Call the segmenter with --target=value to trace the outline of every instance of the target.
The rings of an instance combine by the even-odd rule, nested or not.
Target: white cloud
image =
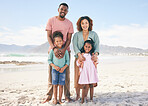
[[[148,49],[148,24],[143,26],[139,24],[132,24],[128,25],[114,25],[107,29],[96,31],[98,32],[101,44],[103,44],[115,46],[116,46],[135,47],[140,48]],[[44,26],[34,27],[36,26],[31,26],[20,30],[16,32],[15,32],[11,29],[4,27],[0,27],[0,44],[9,44],[26,45],[39,45],[46,42],[47,40],[47,35]]]
[[[10,31],[12,30],[8,28],[3,26],[0,26],[0,29],[4,31]]]
[[[39,45],[46,42],[47,40],[46,34],[45,27],[42,26],[38,27],[30,26],[32,27],[28,27],[24,29],[18,30],[20,31],[15,32],[9,29],[10,30],[5,30],[3,29],[5,28],[2,28],[0,26],[1,30],[2,30],[4,31],[0,32],[0,43],[3,44],[10,44],[25,45]],[[5,29],[8,29],[6,28]]]
[[[117,46],[134,47],[148,49],[148,25],[142,26],[139,24],[131,24],[129,25],[114,25],[107,29],[101,30],[98,31],[98,32],[100,39],[101,44],[103,44]]]

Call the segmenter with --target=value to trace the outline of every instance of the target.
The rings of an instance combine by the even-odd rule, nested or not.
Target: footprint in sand
[[[4,90],[0,90],[0,92],[4,92]]]
[[[29,100],[28,96],[20,96],[22,97],[18,98],[18,103],[21,104],[19,103],[25,104],[26,101]]]

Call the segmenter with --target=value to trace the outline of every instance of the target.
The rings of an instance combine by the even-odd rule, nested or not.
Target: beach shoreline
[[[148,67],[147,62],[148,64],[148,58],[142,57],[121,57],[113,56],[105,57],[101,56],[99,60],[98,71],[99,81],[98,85],[99,86],[94,89],[94,102],[91,102],[85,103],[81,106],[88,106],[92,105],[99,106],[123,106],[127,105],[132,106],[147,106],[148,104],[148,83],[147,85],[148,79]],[[28,67],[27,69],[22,71],[18,71],[4,72],[0,74],[0,105],[5,106],[37,106],[35,105],[44,106],[48,106],[52,105],[51,101],[48,103],[42,104],[43,100],[46,98],[48,79],[48,63],[37,65],[39,64],[34,65],[18,66],[15,67]],[[71,98],[75,100],[76,93],[75,95],[74,82],[73,62],[74,58],[72,57],[71,61],[70,80],[71,86],[70,84]],[[79,106],[81,105],[80,101],[76,101],[69,103],[66,102],[62,105],[67,106]],[[63,102],[64,100],[64,95],[63,97]],[[18,70],[22,70],[22,68],[21,69]]]

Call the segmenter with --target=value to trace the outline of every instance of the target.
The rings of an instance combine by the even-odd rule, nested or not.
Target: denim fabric
[[[54,70],[56,69],[52,69],[52,84],[55,85],[59,85],[57,84],[61,85],[65,85],[65,78],[66,70],[63,71],[63,73],[59,73],[61,72]]]

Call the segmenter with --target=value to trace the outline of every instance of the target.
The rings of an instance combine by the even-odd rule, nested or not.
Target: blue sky
[[[61,2],[66,2],[69,6],[69,11],[66,17],[73,22],[74,28],[75,33],[76,31],[76,23],[79,17],[84,15],[90,16],[93,20],[93,30],[97,32],[99,36],[101,44],[117,46],[123,46],[128,47],[126,46],[148,49],[148,13],[147,15],[148,7],[148,0],[64,0],[66,1],[58,0],[1,0],[0,3],[0,44],[6,44],[29,45],[39,45],[44,43],[47,41],[45,29],[46,23],[49,18],[58,15],[58,10],[57,12],[58,7]]]

